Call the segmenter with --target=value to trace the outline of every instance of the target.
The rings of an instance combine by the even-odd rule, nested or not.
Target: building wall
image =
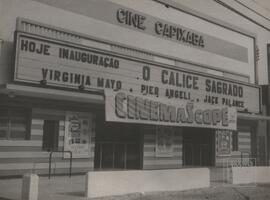
[[[246,157],[249,153],[251,157],[251,133],[252,135],[250,127],[240,127],[238,133],[239,149],[240,152],[244,152],[243,153]]]
[[[209,0],[204,1],[190,0],[164,0],[164,2],[171,3],[177,7],[181,9],[188,10],[192,10],[194,13],[216,22],[220,24],[223,24],[236,30],[252,35],[256,38],[256,44],[259,49],[260,59],[259,59],[257,68],[258,72],[258,82],[260,85],[264,84],[268,84],[269,79],[268,75],[267,52],[266,46],[270,41],[269,30],[270,32],[270,21],[257,14],[253,12],[249,9],[243,6],[238,3],[239,1],[229,0],[224,0],[220,1],[223,2],[242,14],[251,19],[251,21],[246,18],[228,9],[215,1]],[[243,3],[258,12],[269,18],[270,14],[267,8],[260,7],[253,1],[245,0],[239,0]],[[252,20],[259,23],[260,25],[253,23]],[[268,13],[268,15],[264,14]]]
[[[182,166],[182,151],[183,145],[182,134],[181,129],[177,129],[173,137],[173,154],[172,156],[164,157],[160,157],[156,155],[156,129],[151,127],[152,128],[144,128],[143,130],[144,136],[143,141],[144,139],[143,150],[143,169],[172,169],[181,168]]]
[[[30,140],[22,140],[18,141],[14,140],[0,140],[0,176],[15,175],[20,175],[27,172],[36,172],[40,174],[48,174],[49,168],[49,152],[42,150],[43,126],[44,120],[59,120],[59,137],[58,150],[61,151],[64,149],[65,115],[65,110],[55,110],[34,108],[32,112]],[[73,158],[72,171],[73,173],[80,172],[80,173],[89,171],[94,169],[94,151],[95,147],[94,142],[94,136],[91,136],[91,149],[90,158]],[[69,159],[63,159],[63,153],[55,153],[52,157],[52,173],[60,174],[69,172]]]
[[[251,141],[253,141],[255,137],[255,139],[254,143],[251,144],[254,146],[255,150],[254,154],[256,155],[256,159],[257,165],[266,165],[267,163],[267,145],[269,144],[267,141],[267,131],[264,130],[267,130],[267,123],[264,121],[259,121],[257,131],[256,129],[257,134],[253,137],[252,136]]]
[[[79,44],[128,55],[171,65],[175,68],[183,68],[204,73],[212,74],[246,82],[255,83],[254,54],[254,38],[260,50],[261,57],[258,64],[258,76],[260,84],[268,83],[266,43],[270,43],[269,32],[221,6],[214,1],[197,2],[197,0],[167,1],[177,3],[176,7],[193,12],[212,21],[218,21],[218,25],[175,9],[168,8],[154,1],[145,1],[117,0],[103,1],[104,5],[112,4],[119,7],[125,7],[136,12],[146,14],[155,18],[182,25],[232,43],[243,46],[248,49],[248,59],[247,63],[182,45],[163,38],[160,38],[145,34],[139,31],[115,24],[107,19],[103,19],[105,13],[97,12],[89,12],[92,3],[98,2],[81,1],[81,6],[71,6],[64,1],[26,0],[0,0],[0,38],[4,41],[1,45],[0,60],[0,85],[12,81],[12,69],[14,65],[14,32],[16,28],[16,17],[21,17],[83,34],[85,38],[74,38],[75,42]],[[42,140],[44,119],[60,119],[59,134],[59,150],[63,150],[64,142],[64,124],[65,114],[63,110],[33,109],[30,140],[20,141],[0,141],[0,175],[16,174],[37,169],[40,173],[48,173],[48,152],[42,151]],[[183,140],[181,130],[173,135],[173,157],[156,157],[156,130],[145,128],[143,132],[143,169],[180,168],[182,164],[182,157]],[[82,172],[92,170],[94,165],[94,135],[91,140],[91,159],[74,159],[73,170]],[[240,151],[251,151],[251,130],[239,129],[239,151],[234,154],[238,157]],[[56,155],[55,158],[57,171],[62,173],[68,170],[68,160],[63,160],[61,155]],[[87,37],[104,41],[106,43],[100,43],[88,40]],[[224,158],[216,157],[216,164],[220,165]],[[222,27],[224,25],[240,32],[238,32]]]
[[[168,9],[164,6],[152,1],[139,1],[135,3],[132,1],[113,0],[100,3],[109,8],[111,4],[115,7],[125,7],[136,12],[142,13],[148,16],[154,17],[156,20],[160,19],[187,27],[199,32],[209,35],[212,39],[217,38],[223,41],[236,44],[248,49],[248,62],[243,62],[213,53],[193,48],[162,38],[143,33],[139,31],[125,27],[110,21],[112,19],[105,19],[103,12],[91,11],[91,4],[98,4],[98,2],[81,1],[81,4],[72,5],[61,1],[54,1],[50,2],[46,1],[38,0],[39,2],[27,0],[19,1],[18,0],[6,1],[2,0],[4,13],[2,12],[0,24],[5,28],[1,34],[1,38],[7,41],[13,42],[13,32],[15,28],[16,17],[22,17],[30,19],[34,19],[39,22],[49,24],[58,27],[85,34],[86,35],[141,50],[156,53],[154,60],[159,61],[178,66],[175,60],[181,60],[198,65],[203,68],[208,68],[217,70],[221,72],[221,76],[227,76],[222,72],[238,74],[244,80],[254,83],[254,65],[253,38],[248,37],[233,31],[229,30],[188,14],[177,11],[173,9]],[[162,59],[161,57],[169,57],[171,60]],[[3,65],[2,68],[6,69],[8,65]],[[82,43],[87,45],[87,41],[82,41]],[[214,48],[220,48],[213,43]],[[206,73],[213,73],[213,72],[205,70]],[[58,13],[57,17],[52,17],[56,13]],[[248,77],[247,80],[241,76]],[[116,13],[109,13],[114,16]]]
[[[167,8],[163,5],[160,5],[153,1],[142,1],[134,3],[132,0],[122,1],[124,0],[111,0],[111,2],[133,9],[137,10],[141,12],[146,13],[157,18],[168,21],[171,23],[178,24],[206,34],[213,37],[236,44],[244,46],[248,48],[248,63],[244,64],[243,62],[235,61],[216,54],[208,53],[204,51],[197,51],[193,48],[189,48],[183,49],[179,44],[168,42],[161,40],[159,41],[162,46],[155,45],[157,52],[161,52],[165,55],[172,56],[194,63],[200,64],[201,66],[210,67],[217,70],[224,71],[228,71],[248,75],[250,78],[250,82],[253,83],[254,69],[253,44],[253,39],[216,25],[209,22],[193,16],[189,14],[175,9]],[[217,47],[220,48],[219,44],[213,44]],[[245,69],[246,72],[242,73],[244,72],[239,68]],[[207,58],[211,57],[211,59]]]

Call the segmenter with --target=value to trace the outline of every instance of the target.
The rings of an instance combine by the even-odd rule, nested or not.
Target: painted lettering
[[[116,18],[119,23],[134,27],[143,30],[145,30],[144,22],[146,19],[146,17],[142,15],[135,13],[132,12],[128,10],[124,9],[118,9],[116,14]]]
[[[40,43],[35,43],[37,42],[22,39],[20,42],[21,42],[21,43],[20,47],[21,51],[27,51],[33,53],[42,54],[48,56],[50,55],[49,51],[50,47],[51,46],[46,44]]]
[[[177,106],[159,102],[140,97],[138,97],[131,95],[126,95],[122,92],[118,92],[115,98],[117,108],[115,109],[116,115],[122,118],[126,118],[135,120],[156,121],[172,123],[189,124],[196,124],[206,126],[217,126],[217,125],[226,127],[229,125],[228,116],[228,108],[200,109],[195,109],[194,103],[188,103],[184,106],[177,107]]]
[[[158,21],[155,24],[155,33],[160,36],[179,41],[180,42],[194,46],[202,48],[204,48],[204,39],[202,35],[199,35],[193,32],[179,27]]]

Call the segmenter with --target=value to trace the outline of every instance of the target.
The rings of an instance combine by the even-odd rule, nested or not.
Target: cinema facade
[[[28,1],[23,4],[18,0],[16,5],[2,5],[14,16],[12,20],[13,27],[7,28],[15,38],[8,44],[13,47],[2,48],[3,54],[5,77],[1,79],[0,118],[0,175],[19,175],[31,171],[41,174],[48,174],[49,158],[50,152],[54,152],[52,166],[57,174],[67,173],[69,169],[69,151],[73,153],[73,173],[82,173],[94,170],[130,170],[173,169],[202,166],[221,167],[230,159],[245,157],[256,158],[258,164],[266,164],[266,127],[261,124],[267,117],[262,115],[261,90],[255,83],[254,37],[210,22],[188,13],[170,9],[155,1],[137,2],[132,6],[126,2],[116,1],[98,1],[88,2],[87,6],[90,10],[86,13],[79,13],[75,5],[64,9],[64,4],[46,5],[42,2]],[[31,8],[39,11],[38,17],[28,15],[20,10]],[[51,13],[59,13],[60,17],[52,21],[46,17]],[[169,17],[156,14],[165,10]],[[147,10],[145,3],[155,10]],[[192,24],[186,23],[187,19],[193,20]],[[101,13],[106,10],[106,17]]]

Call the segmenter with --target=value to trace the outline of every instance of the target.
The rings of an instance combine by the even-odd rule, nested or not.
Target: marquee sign
[[[91,30],[101,26],[95,25],[100,23],[99,22],[122,27],[129,30],[128,36],[126,35],[120,40],[123,41],[130,36],[136,38],[136,32],[145,35],[141,37],[146,37],[150,36],[167,41],[181,47],[183,51],[188,50],[190,47],[198,50],[242,62],[246,64],[250,62],[249,53],[251,47],[248,45],[239,41],[233,41],[231,37],[235,38],[235,32],[227,29],[223,27],[221,30],[222,33],[213,31],[210,35],[205,29],[215,30],[220,28],[217,25],[186,13],[179,11],[179,10],[175,13],[171,11],[167,12],[164,8],[158,8],[159,12],[166,12],[168,16],[154,14],[156,9],[151,9],[147,12],[144,8],[146,5],[151,6],[158,6],[153,2],[145,2],[141,1],[135,2],[136,6],[132,6],[132,4],[125,1],[118,3],[110,1],[91,1],[91,6],[87,6],[87,14],[77,6],[75,2],[69,4],[69,11],[83,15],[99,21],[92,25],[87,24]],[[65,9],[65,0],[58,0],[57,3],[48,1],[42,1],[44,3],[64,9]],[[110,31],[111,26],[104,27],[105,24],[103,26],[103,30]],[[114,38],[116,33],[112,30],[112,38]],[[83,29],[88,33],[93,32],[89,30]],[[252,44],[254,40],[250,40],[248,44]],[[195,55],[193,61],[198,59]],[[101,32],[99,36],[103,35]],[[172,20],[176,18],[178,20]],[[195,24],[201,24],[199,26]],[[135,39],[133,42],[136,43]]]
[[[183,100],[201,104],[216,105],[230,107],[234,107],[238,110],[243,110],[247,109],[250,112],[258,113],[260,110],[260,92],[259,87],[249,84],[245,84],[237,82],[200,74],[188,72],[171,66],[158,64],[154,62],[146,62],[129,58],[117,56],[77,45],[71,45],[60,41],[50,40],[35,36],[36,37],[25,34],[17,33],[16,61],[14,79],[16,81],[38,84],[39,85],[87,90],[107,90],[129,92],[137,95],[160,99],[170,99],[181,102]]]
[[[122,92],[117,92],[105,91],[105,103],[106,121],[121,122],[134,123],[151,124],[173,126],[200,127],[236,130],[237,118],[237,113],[235,108],[229,108],[226,106],[214,106],[203,104],[193,103],[186,101],[180,101],[160,99],[155,99],[147,97],[142,97],[128,93]]]

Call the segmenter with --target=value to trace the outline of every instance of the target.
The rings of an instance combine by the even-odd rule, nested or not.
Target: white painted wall
[[[206,16],[214,21],[222,22],[225,25],[231,26],[231,27],[243,30],[256,36],[257,44],[259,48],[260,54],[260,59],[258,63],[258,76],[259,84],[268,84],[267,54],[267,43],[270,43],[270,32],[257,25],[235,13],[222,6],[211,0],[197,1],[199,0],[168,0],[168,2],[172,1],[178,4],[180,8],[184,6],[189,8],[195,11],[198,15]],[[234,8],[247,15],[256,21],[263,24],[265,26],[270,29],[270,21],[266,20],[254,13],[249,11],[248,9],[241,6],[234,0],[227,0],[223,2],[225,2]],[[267,9],[260,8],[250,0],[240,0],[248,6],[252,6],[256,11],[261,12],[267,17],[270,17],[270,13]],[[266,0],[266,1],[260,0],[262,1],[270,6],[270,1]]]
[[[182,12],[167,8],[153,1],[143,0],[139,1],[125,0],[110,0],[110,1],[149,15],[202,32],[240,45],[248,48],[248,63],[242,62],[187,46],[161,38],[160,38],[122,27],[74,13],[33,1],[27,0],[0,0],[2,9],[0,21],[0,37],[7,41],[13,42],[13,33],[15,29],[15,23],[18,16],[31,19],[47,24],[52,25],[85,34],[120,43],[148,51],[152,51],[163,55],[172,57],[214,68],[218,70],[223,70],[242,74],[250,77],[250,82],[254,83],[254,73],[253,46],[252,39],[202,20]],[[0,69],[6,72],[10,65],[8,64],[1,64]],[[196,1],[197,4],[203,6],[200,1]],[[194,4],[195,1],[190,1]],[[184,0],[182,2],[189,2]]]
[[[228,181],[233,184],[240,184],[259,183],[269,183],[270,181],[270,167],[267,167],[259,166],[257,167],[234,167],[228,170],[227,172],[229,173],[228,176],[229,180]]]
[[[140,170],[118,171],[91,171],[86,174],[85,189],[85,196],[92,198],[104,196],[121,195],[131,193],[139,193],[159,191],[178,191],[199,188],[204,188],[210,186],[210,173],[208,168],[190,168],[188,169],[181,169],[159,170]]]
[[[254,65],[253,42],[250,38],[237,33],[201,19],[177,10],[163,6],[152,1],[136,1],[136,3],[131,0],[109,0],[111,1],[123,5],[128,8],[136,10],[167,21],[176,24],[193,29],[211,36],[243,46],[248,48],[248,55],[249,61],[246,63],[241,62],[211,53],[204,51],[199,50],[192,48],[184,48],[177,43],[173,42],[168,42],[163,39],[159,39],[153,40],[150,44],[148,39],[142,40],[144,45],[149,45],[149,48],[154,49],[159,52],[165,55],[168,55],[192,62],[198,63],[202,65],[210,66],[216,69],[223,70],[227,70],[231,72],[240,73],[249,76],[252,83],[254,82]],[[205,2],[203,1],[199,1],[200,3]]]

